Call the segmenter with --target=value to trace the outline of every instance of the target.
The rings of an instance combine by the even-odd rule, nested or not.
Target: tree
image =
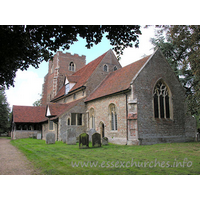
[[[159,26],[163,28],[159,31],[155,38],[151,40],[154,45],[160,48],[165,56],[177,75],[178,75],[181,82],[183,86],[186,90],[188,109],[195,117],[197,120],[197,124],[200,128],[200,73],[200,26],[196,25],[196,26],[191,25],[183,26],[174,25],[172,26]],[[166,35],[164,38],[163,34],[165,30]]]
[[[41,106],[42,93],[41,95],[40,93],[40,96],[41,98],[34,102],[33,105],[33,106],[38,107],[36,106]]]
[[[15,75],[18,69],[25,70],[31,65],[36,68],[38,68],[40,63],[44,60],[47,61],[53,58],[53,52],[56,52],[61,46],[63,50],[69,49],[72,44],[76,41],[78,36],[86,39],[86,47],[91,48],[94,44],[98,44],[102,39],[104,34],[107,33],[106,36],[118,56],[119,58],[125,48],[134,46],[138,47],[139,43],[139,39],[138,38],[141,33],[140,26],[136,25],[128,26],[123,25],[119,26],[115,26],[99,25],[94,26],[90,25],[86,26],[75,25],[63,26],[59,25],[55,26],[50,26],[42,25],[36,26],[32,25],[28,26],[20,25],[18,26],[0,26],[0,53],[1,57],[0,62],[0,85],[2,86],[6,85],[9,89],[9,86],[14,86],[14,81]]]
[[[181,71],[179,69],[179,58],[180,52],[178,51],[177,50],[176,46],[172,44],[172,41],[170,37],[166,37],[164,36],[162,31],[157,31],[156,35],[155,33],[155,38],[151,38],[150,40],[153,45],[155,46],[154,50],[156,50],[156,48],[160,48],[160,49],[170,65],[174,71],[177,76],[181,75]]]
[[[9,131],[10,125],[10,110],[8,102],[7,104],[7,99],[6,97],[4,88],[1,88],[0,91],[0,136],[2,132],[3,133],[4,133]]]

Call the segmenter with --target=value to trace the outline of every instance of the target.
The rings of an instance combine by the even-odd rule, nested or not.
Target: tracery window
[[[111,117],[111,130],[117,130],[117,117],[116,106],[114,104],[110,104],[109,108]]]
[[[170,102],[169,91],[167,87],[163,81],[158,81],[154,89],[153,100],[154,98],[154,117],[157,118],[170,118]]]

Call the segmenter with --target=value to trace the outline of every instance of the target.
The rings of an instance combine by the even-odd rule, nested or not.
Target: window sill
[[[169,118],[154,118],[152,119],[158,123],[163,123],[170,124],[174,122],[174,120]]]

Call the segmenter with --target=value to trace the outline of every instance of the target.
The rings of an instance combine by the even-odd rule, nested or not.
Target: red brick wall
[[[49,66],[48,73],[45,78],[43,86],[42,103],[42,105],[45,105],[51,101],[49,100],[52,100],[59,90],[63,85],[66,74],[71,75],[78,70],[85,66],[86,62],[86,57],[84,56],[80,56],[77,54],[72,55],[69,53],[63,53],[60,51],[54,55],[53,61],[49,61]],[[74,62],[75,64],[75,70],[74,72],[70,71],[69,70],[69,64],[70,62]],[[52,67],[52,71],[51,69]]]

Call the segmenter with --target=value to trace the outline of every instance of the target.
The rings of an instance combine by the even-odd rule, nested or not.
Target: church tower
[[[72,55],[69,53],[64,53],[60,51],[59,51],[53,56],[53,61],[49,61],[49,65],[48,74],[45,76],[42,91],[42,102],[41,100],[42,105],[45,105],[51,101],[57,94],[59,90],[63,85],[66,74],[71,75],[86,65],[86,56],[80,56],[77,54]]]

